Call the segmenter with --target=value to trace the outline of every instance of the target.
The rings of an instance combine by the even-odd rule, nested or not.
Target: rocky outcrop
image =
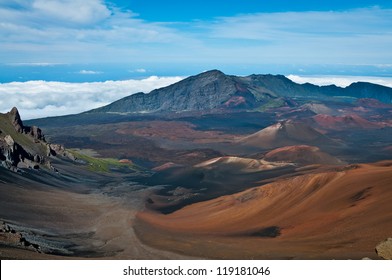
[[[9,246],[21,247],[22,248],[41,253],[41,251],[40,246],[29,241],[19,232],[14,229],[8,224],[4,222],[0,222],[0,242]]]
[[[11,111],[5,114],[0,114],[0,165],[12,171],[17,171],[21,168],[39,169],[42,166],[51,170],[57,171],[51,164],[47,157],[59,155],[67,157],[74,160],[73,155],[67,151],[62,145],[58,145],[47,143],[41,129],[36,126],[24,126],[18,111],[14,106]]]
[[[45,142],[46,141],[41,129],[35,126],[31,126],[33,127],[25,127],[25,133],[31,136],[32,138],[36,140],[40,140]]]
[[[378,256],[384,259],[388,260],[392,260],[392,238],[389,238],[381,242],[377,245],[375,249]]]
[[[23,167],[37,169],[39,168],[39,164],[46,162],[44,158],[37,154],[33,155],[26,151],[22,146],[15,142],[13,138],[9,135],[5,135],[4,139],[0,139],[0,151],[2,162],[3,167],[16,171],[18,167]]]
[[[66,150],[64,146],[59,144],[47,144],[47,156],[55,156],[59,155],[60,156],[65,157],[75,162],[76,158],[73,154]]]

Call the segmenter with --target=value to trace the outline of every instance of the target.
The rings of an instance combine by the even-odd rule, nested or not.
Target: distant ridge
[[[152,91],[148,94],[140,92],[121,99],[103,107],[86,112],[89,113],[115,113],[119,114],[136,113],[176,113],[196,111],[201,112],[252,110],[257,110],[263,106],[271,104],[275,106],[283,106],[289,104],[291,98],[329,99],[335,97],[371,98],[386,103],[392,103],[392,88],[364,82],[354,83],[345,88],[338,87],[334,85],[324,86],[318,86],[311,84],[298,84],[282,75],[253,75],[242,77],[227,75],[218,70],[211,70],[185,79],[169,86]]]

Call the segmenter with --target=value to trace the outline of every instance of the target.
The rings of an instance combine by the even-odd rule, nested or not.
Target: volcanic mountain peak
[[[360,98],[372,97],[385,102],[392,103],[392,88],[377,86],[365,83],[361,83],[345,88],[333,86],[318,86],[310,84],[298,84],[281,75],[253,75],[242,77],[227,75],[218,70],[211,70],[184,79],[166,87],[154,90],[147,94],[141,92],[129,96],[103,107],[87,112],[88,113],[153,113],[210,112],[216,112],[237,110],[258,110],[266,105],[282,106],[287,98],[311,98],[311,100],[321,100],[330,99],[335,96],[350,96]],[[325,113],[329,109],[314,104],[314,110]]]
[[[91,112],[132,113],[153,113],[172,112],[195,111],[206,111],[214,109],[223,109],[228,106],[223,104],[231,99],[230,98],[236,95],[245,97],[241,105],[252,102],[252,94],[245,92],[241,93],[237,86],[234,78],[226,75],[217,70],[212,70],[193,76],[187,78],[175,84],[162,88],[154,90],[148,94],[138,93],[127,97],[101,108],[90,111]]]

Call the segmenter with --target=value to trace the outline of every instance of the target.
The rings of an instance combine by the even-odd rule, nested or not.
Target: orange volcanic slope
[[[306,246],[317,253],[317,258],[338,258],[342,256],[356,258],[368,256],[373,256],[375,244],[392,235],[392,161],[369,165],[365,164],[348,166],[335,171],[316,174],[309,174],[283,180],[259,187],[253,188],[240,193],[190,205],[169,215],[164,215],[147,211],[139,214],[139,219],[156,228],[168,232],[208,236],[215,236],[239,238],[238,242],[245,242],[251,250],[261,244],[270,250],[275,251],[274,244],[286,244],[288,252],[292,244],[296,243],[294,252],[301,253],[302,248]],[[285,251],[284,248],[279,247],[279,251]],[[305,254],[302,258],[311,258]]]

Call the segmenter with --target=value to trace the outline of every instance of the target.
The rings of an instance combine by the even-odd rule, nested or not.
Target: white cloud
[[[361,81],[362,82],[368,82],[386,86],[392,87],[392,78],[388,77],[382,77],[360,76],[329,76],[325,75],[321,76],[306,76],[292,75],[288,75],[287,78],[299,84],[310,83],[321,86],[326,85],[331,85],[333,84],[341,87],[345,87],[355,82]]]
[[[34,0],[32,4],[33,10],[39,14],[48,18],[69,23],[84,24],[93,24],[97,22],[101,21],[109,17],[111,13],[109,9],[99,0]]]
[[[377,7],[369,8],[357,9],[342,11],[318,11],[296,12],[264,13],[250,14],[240,15],[232,17],[225,17],[219,18],[211,28],[215,32],[213,36],[224,38],[237,38],[254,40],[275,39],[287,39],[281,35],[299,36],[305,36],[309,39],[315,39],[329,35],[326,37],[354,37],[359,34],[366,35],[374,34],[375,30],[379,34],[390,31],[390,26],[392,13],[392,9],[381,9]]]
[[[392,43],[392,20],[392,9],[382,9],[374,7],[370,8],[341,11],[324,11],[268,13],[249,14],[218,18],[215,22],[201,24],[209,33],[209,39],[220,54],[226,57],[231,53],[233,59],[238,58],[243,61],[258,61],[262,63],[284,63],[321,64],[325,63],[336,64],[349,64],[368,63],[373,64],[390,63],[392,59],[392,54],[389,50]]]
[[[102,62],[124,62],[124,57],[141,58],[140,52],[145,53],[148,48],[140,46],[154,44],[161,47],[163,51],[167,48],[163,44],[185,41],[185,37],[176,29],[167,27],[165,24],[148,22],[138,19],[133,12],[126,10],[121,10],[112,5],[110,6],[101,0],[33,0],[31,1],[21,1],[17,8],[0,2],[0,61],[13,63],[23,61],[29,61],[33,59],[50,60],[71,63],[89,62],[98,60]]]
[[[99,71],[85,70],[81,70],[77,73],[84,75],[94,75],[101,74],[104,72]]]
[[[139,92],[149,92],[154,89],[166,86],[179,81],[184,77],[162,77],[152,76],[146,79],[138,80],[110,81],[86,83],[70,83],[58,82],[36,81],[6,83],[0,84],[0,112],[8,112],[12,107],[16,106],[19,110],[23,119],[29,119],[43,117],[64,115],[78,113],[102,106],[106,105],[123,97]]]
[[[147,73],[147,70],[143,68],[137,68],[139,69],[128,70],[129,73]]]

